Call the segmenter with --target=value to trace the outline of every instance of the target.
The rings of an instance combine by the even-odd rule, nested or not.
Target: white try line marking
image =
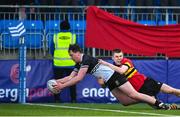
[[[70,106],[62,106],[58,105],[46,104],[37,104],[31,103],[27,103],[25,104],[32,105],[36,105],[40,106],[53,107],[64,108],[71,109],[86,110],[102,111],[110,112],[125,113],[129,113],[143,115],[158,116],[173,116],[175,115],[171,115],[161,114],[153,113],[139,112],[127,111],[117,110],[105,109],[91,108],[80,107]]]

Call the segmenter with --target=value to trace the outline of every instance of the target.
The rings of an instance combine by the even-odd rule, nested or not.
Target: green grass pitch
[[[87,104],[81,103],[52,103],[41,104],[37,103],[18,104],[6,103],[1,103],[0,106],[0,116],[180,116],[180,110],[159,110],[153,109],[149,106],[145,104],[138,104],[131,106],[123,106],[120,104],[97,104],[85,103]]]

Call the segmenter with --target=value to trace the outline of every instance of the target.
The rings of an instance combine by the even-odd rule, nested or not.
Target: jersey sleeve
[[[78,72],[79,70],[79,66],[80,65],[76,64],[73,70],[73,71]]]
[[[129,68],[133,67],[133,65],[131,61],[132,60],[126,59],[124,63],[122,64],[128,67]]]
[[[90,60],[87,58],[85,59],[84,60],[82,63],[80,68],[88,68],[90,65]]]
[[[132,66],[128,63],[130,62],[125,62],[123,65],[127,66],[129,68]]]

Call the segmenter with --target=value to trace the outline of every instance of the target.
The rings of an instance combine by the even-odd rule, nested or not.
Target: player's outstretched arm
[[[83,79],[87,72],[88,68],[81,68],[78,72],[76,76],[72,78],[69,78],[71,79],[66,82],[62,84],[61,82],[57,83],[58,84],[54,85],[54,89],[58,90],[62,90],[63,88],[71,86],[77,83]]]
[[[57,83],[62,83],[63,84],[68,81],[72,78],[76,76],[77,74],[77,72],[73,71],[72,71],[70,75],[63,78],[58,79],[57,81],[56,79]]]

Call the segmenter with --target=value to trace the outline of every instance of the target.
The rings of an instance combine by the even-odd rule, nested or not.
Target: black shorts
[[[138,92],[149,95],[150,96],[155,96],[156,98],[156,95],[160,92],[160,88],[161,88],[163,83],[153,80],[155,79],[147,78],[142,86]]]
[[[114,73],[111,77],[105,84],[109,89],[110,91],[113,90],[113,89],[118,87],[122,85],[127,82],[125,75],[123,75],[117,72],[114,72]]]

